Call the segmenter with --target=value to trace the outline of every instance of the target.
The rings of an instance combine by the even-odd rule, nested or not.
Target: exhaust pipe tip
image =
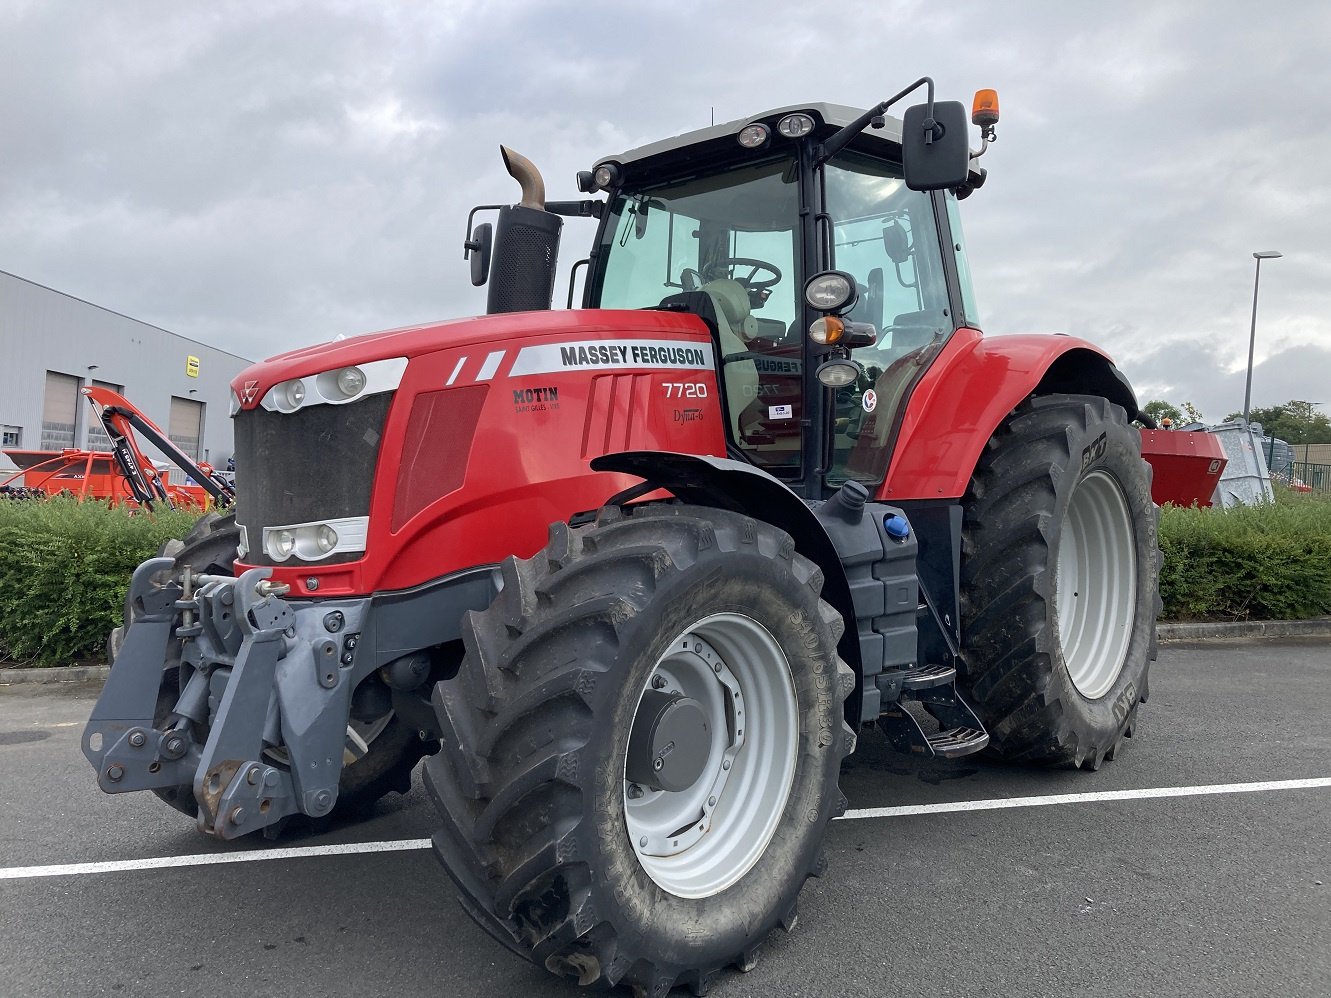
[[[521,185],[522,196],[519,204],[524,207],[545,211],[545,184],[540,172],[529,159],[501,144],[500,151],[506,171]]]

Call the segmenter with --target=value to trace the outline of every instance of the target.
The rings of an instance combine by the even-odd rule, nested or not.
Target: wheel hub
[[[644,693],[630,737],[625,773],[629,781],[650,789],[677,792],[692,786],[702,774],[708,761],[710,744],[710,726],[702,705],[692,698],[653,689]]]

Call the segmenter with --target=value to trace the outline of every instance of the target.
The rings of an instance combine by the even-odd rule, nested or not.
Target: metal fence
[[[1299,491],[1309,491],[1325,496],[1331,496],[1331,464],[1322,464],[1293,461],[1270,469],[1273,482],[1287,485]]]

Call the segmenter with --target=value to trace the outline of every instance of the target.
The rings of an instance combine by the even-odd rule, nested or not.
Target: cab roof
[[[814,117],[817,131],[830,132],[850,124],[864,114],[864,109],[837,104],[816,102],[789,105],[731,121],[683,133],[598,160],[596,166],[611,162],[625,166],[660,157],[705,144],[717,139],[734,138],[746,125],[761,122],[773,128],[773,144],[784,140],[775,133],[775,122],[791,112],[804,112]],[[871,151],[898,155],[901,137],[901,121],[885,115],[886,123],[882,129],[867,128],[856,141],[882,144],[881,151],[870,146]]]

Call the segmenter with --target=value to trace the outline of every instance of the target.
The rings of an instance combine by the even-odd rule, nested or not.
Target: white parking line
[[[1331,787],[1331,777],[1277,781],[1177,787],[1148,788],[1011,798],[988,799],[849,810],[842,816],[843,820],[892,817],[923,814],[1033,807],[1062,804],[1244,793],[1311,788]]]
[[[256,850],[240,852],[204,854],[44,866],[0,868],[0,880],[133,871],[284,859],[419,850],[430,848],[430,839],[399,840],[319,846]]]
[[[1080,803],[1230,794],[1331,787],[1331,777],[1212,785],[1152,788],[948,802],[850,810],[840,820],[851,820],[968,811],[976,811]],[[57,865],[0,868],[0,880],[32,879],[49,877],[122,872],[273,860],[423,850],[430,847],[430,839],[422,838],[318,846],[271,849]]]

